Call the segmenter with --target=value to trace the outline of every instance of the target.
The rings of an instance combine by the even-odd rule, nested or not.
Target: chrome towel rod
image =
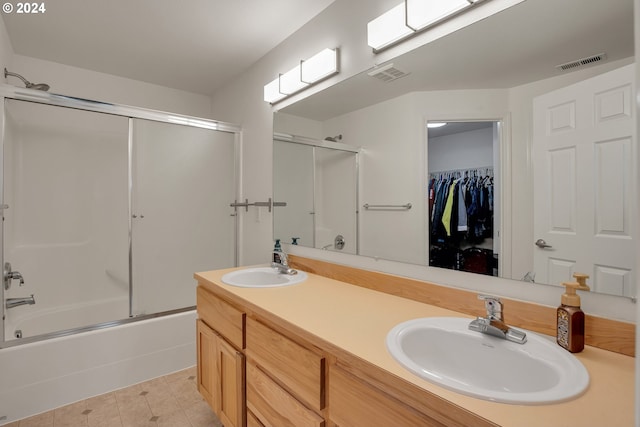
[[[248,198],[243,202],[237,202],[237,200],[229,205],[237,210],[238,207],[244,207],[248,213],[248,206],[264,207],[268,207],[270,212],[272,211],[272,207],[282,207],[288,204],[285,202],[273,202],[271,197],[267,202],[257,202],[249,203]]]
[[[380,205],[364,204],[363,207],[367,210],[376,209],[380,210],[391,209],[401,209],[408,210],[412,208],[412,204],[410,203],[406,203],[408,204],[400,205]]]

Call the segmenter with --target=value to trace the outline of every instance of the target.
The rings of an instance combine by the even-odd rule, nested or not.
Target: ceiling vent
[[[410,73],[406,73],[394,67],[393,63],[389,63],[389,64],[379,67],[374,68],[372,71],[368,72],[368,75],[372,77],[380,80],[386,83],[388,83],[392,81],[408,75]]]
[[[580,59],[562,64],[556,66],[557,69],[564,71],[570,70],[597,62],[604,61],[608,56],[604,53],[599,54]]]

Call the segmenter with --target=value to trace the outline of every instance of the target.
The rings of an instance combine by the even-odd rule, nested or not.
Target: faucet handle
[[[499,298],[489,295],[483,294],[479,294],[478,299],[485,301],[485,306],[488,318],[494,319],[502,321],[503,320],[502,311],[502,303]]]

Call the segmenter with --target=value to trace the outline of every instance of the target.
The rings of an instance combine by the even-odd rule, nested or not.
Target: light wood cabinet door
[[[245,427],[245,362],[244,355],[238,351],[204,322],[198,318],[196,325],[197,335],[197,386],[200,393],[223,423],[225,427]]]
[[[221,337],[217,337],[217,364],[218,398],[218,409],[217,414],[225,427],[243,427],[245,424],[245,368],[244,355],[240,352],[236,350]]]
[[[216,361],[216,344],[217,336],[214,331],[205,324],[201,319],[196,320],[197,340],[197,387],[199,392],[211,407],[216,411],[215,403],[217,394],[216,387],[217,368]]]
[[[331,420],[340,427],[384,427],[393,426],[416,427],[445,427],[443,424],[414,409],[335,365],[331,365],[329,376],[329,404]]]

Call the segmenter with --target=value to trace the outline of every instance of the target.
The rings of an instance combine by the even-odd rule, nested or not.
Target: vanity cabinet
[[[393,375],[326,342],[252,303],[222,292],[218,295],[215,283],[199,285],[197,290],[199,318],[197,322],[198,389],[226,427],[383,427],[397,425],[407,426],[452,427],[474,426],[488,427],[496,425],[435,395],[418,389]]]
[[[226,427],[245,427],[245,357],[238,347],[242,348],[244,344],[244,328],[245,314],[221,299],[199,287],[197,293],[199,318],[196,322],[197,339],[197,385],[200,393]]]

